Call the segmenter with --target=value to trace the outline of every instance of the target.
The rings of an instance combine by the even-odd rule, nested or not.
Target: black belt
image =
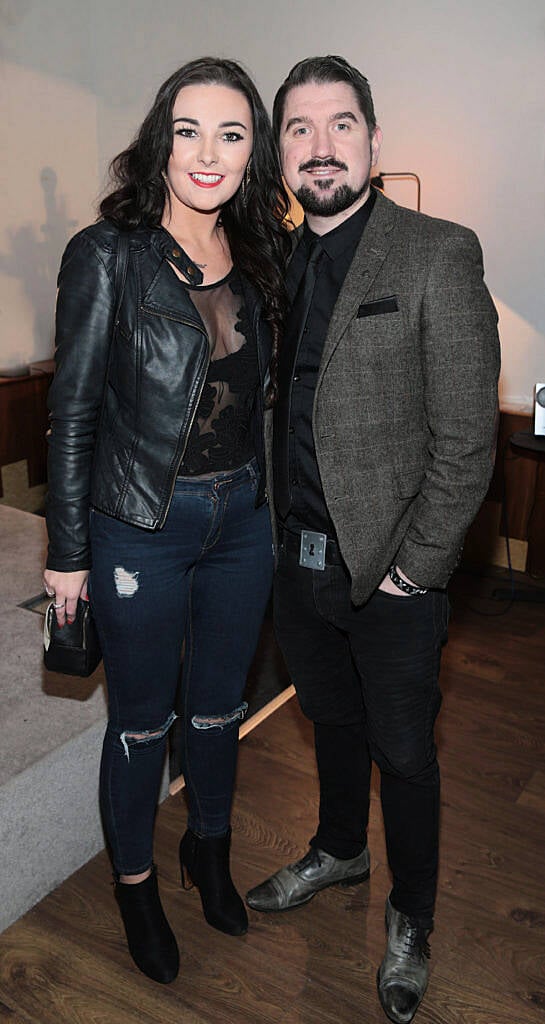
[[[299,558],[301,547],[301,531],[292,531],[279,524],[278,533],[280,547],[291,554],[295,554]],[[326,544],[325,565],[340,565],[344,564],[338,544],[335,540],[328,538]]]

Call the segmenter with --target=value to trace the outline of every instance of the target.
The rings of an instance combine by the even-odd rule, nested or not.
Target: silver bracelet
[[[427,588],[418,587],[405,581],[398,573],[394,565],[391,565],[388,572],[389,577],[397,588],[409,595],[423,595],[428,592]]]

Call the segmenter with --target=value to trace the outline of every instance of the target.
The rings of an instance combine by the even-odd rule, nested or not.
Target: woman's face
[[[253,140],[253,129],[251,109],[244,94],[227,86],[212,84],[187,85],[178,92],[173,109],[173,145],[166,172],[171,197],[172,213],[175,214],[177,205],[208,214],[228,202],[240,186],[252,150]]]

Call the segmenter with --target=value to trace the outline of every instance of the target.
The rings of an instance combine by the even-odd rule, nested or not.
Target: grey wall
[[[0,215],[0,365],[50,356],[56,268],[67,238],[92,219],[108,161],[130,139],[161,81],[184,60],[207,52],[240,59],[253,74],[269,107],[278,83],[297,59],[314,53],[339,52],[358,65],[371,80],[378,116],[385,134],[381,165],[385,171],[410,170],[421,175],[423,211],[469,224],[478,232],[484,249],[487,280],[500,311],[503,353],[502,398],[504,407],[529,405],[534,381],[545,381],[545,57],[545,11],[542,0],[446,0],[384,1],[381,5],[365,6],[358,0],[333,5],[330,0],[278,0],[272,5],[246,0],[183,4],[178,0],[93,0],[0,0],[0,81],[5,107],[2,118],[5,157],[0,172],[4,206]],[[411,202],[410,190],[400,186],[389,193],[400,201]]]

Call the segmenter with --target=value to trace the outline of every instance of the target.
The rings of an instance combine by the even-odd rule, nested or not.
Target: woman
[[[266,111],[252,82],[235,62],[205,58],[187,64],[165,81],[133,144],[111,164],[117,187],[100,205],[101,221],[79,233],[68,245],[61,265],[57,311],[57,368],[49,399],[51,417],[48,507],[49,554],[43,582],[54,599],[59,624],[74,616],[78,597],[91,599],[103,651],[109,698],[109,716],[101,764],[101,806],[116,879],[115,890],[133,960],[146,975],[165,984],[178,975],[178,946],[160,904],[152,852],[152,835],[167,734],[172,723],[183,641],[183,767],[189,803],[188,828],[180,843],[180,867],[199,888],[207,922],[234,936],[247,931],[247,917],[229,870],[230,818],[239,724],[246,711],[243,694],[273,576],[271,534],[263,483],[262,426],[264,405],[274,399],[276,360],[283,308],[282,272],[287,242],[281,220],[288,209]],[[124,285],[118,257],[120,238],[127,238],[128,258]]]

